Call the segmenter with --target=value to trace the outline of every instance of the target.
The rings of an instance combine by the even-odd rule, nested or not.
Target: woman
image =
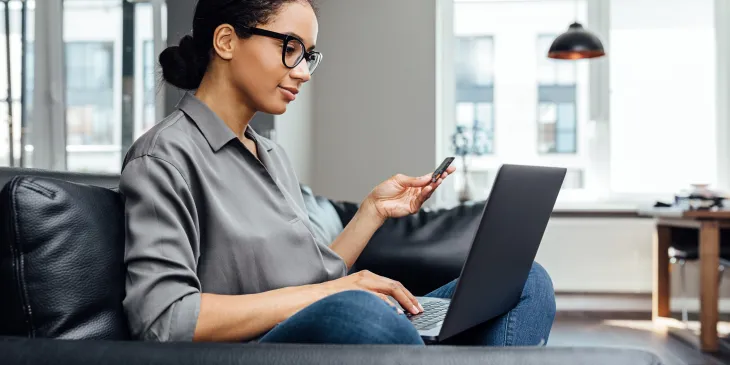
[[[176,87],[196,91],[185,95],[174,112],[137,140],[125,158],[119,191],[125,196],[127,281],[124,305],[134,337],[157,341],[231,341],[422,344],[421,339],[402,311],[418,313],[423,310],[411,293],[398,282],[369,272],[346,275],[375,231],[388,218],[415,214],[453,168],[432,184],[429,175],[414,177],[396,175],[376,187],[363,201],[354,218],[331,244],[315,239],[295,174],[282,148],[257,133],[247,125],[256,112],[282,114],[323,58],[314,49],[319,26],[310,0],[201,0],[196,8],[192,36],[183,37],[179,46],[168,47],[159,57],[164,79]],[[549,276],[538,266],[533,267],[520,303],[511,312],[462,335],[457,341],[491,345],[534,345],[546,340],[553,319],[554,301]],[[451,297],[455,282],[435,291],[432,296]],[[400,305],[389,302],[388,295]]]

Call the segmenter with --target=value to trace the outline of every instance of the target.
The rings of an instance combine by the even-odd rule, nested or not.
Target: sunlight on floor
[[[647,320],[604,320],[602,323],[609,326],[634,329],[638,330],[651,331],[658,334],[665,334],[670,330],[677,329],[684,330],[688,330],[699,334],[700,324],[698,321],[690,321],[686,324],[679,320],[670,318],[662,318],[655,321]],[[730,322],[718,322],[718,333],[719,337],[725,337],[730,335]]]

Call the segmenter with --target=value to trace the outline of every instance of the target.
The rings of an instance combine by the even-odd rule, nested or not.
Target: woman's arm
[[[394,176],[375,187],[359,207],[358,210],[339,236],[334,240],[330,247],[346,262],[348,270],[353,266],[369,241],[375,233],[383,224],[387,218],[403,217],[418,212],[423,204],[447,176],[456,170],[453,166],[447,169],[437,181],[431,182],[431,174],[418,177],[411,177],[399,174]]]
[[[234,296],[228,295],[202,294],[200,310],[194,334],[193,341],[244,341],[253,339],[265,333],[279,323],[285,320],[297,312],[318,300],[335,293],[325,285],[306,285],[304,286],[284,288],[256,294]]]
[[[386,218],[379,215],[371,199],[366,199],[360,206],[356,213],[337,238],[330,245],[331,249],[337,253],[346,263],[348,270],[352,267],[373,235],[384,223]]]

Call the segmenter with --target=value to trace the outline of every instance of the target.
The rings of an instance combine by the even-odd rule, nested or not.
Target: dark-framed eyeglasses
[[[246,27],[245,30],[253,34],[283,40],[282,53],[282,63],[288,68],[292,69],[298,66],[302,60],[306,60],[310,75],[313,74],[320,63],[322,59],[322,53],[314,51],[308,52],[305,47],[304,43],[298,38],[292,35],[284,34],[271,31],[254,27]]]

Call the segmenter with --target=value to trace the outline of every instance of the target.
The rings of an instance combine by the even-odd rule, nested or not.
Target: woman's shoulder
[[[176,110],[164,119],[153,126],[139,137],[135,141],[129,149],[125,157],[123,169],[129,161],[146,156],[170,161],[174,160],[176,161],[185,160],[184,156],[189,153],[195,145],[193,129],[194,125],[188,121],[186,116],[181,110]]]

